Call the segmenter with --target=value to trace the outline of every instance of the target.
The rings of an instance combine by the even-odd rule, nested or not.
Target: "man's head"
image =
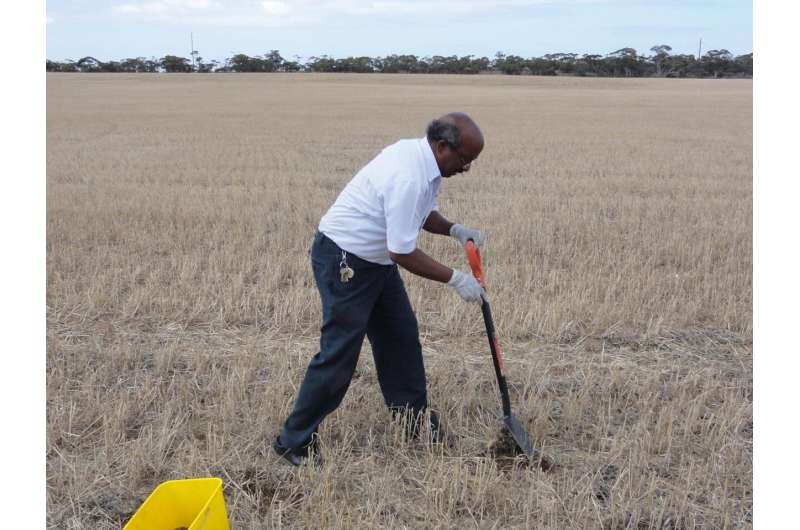
[[[442,176],[446,178],[458,173],[469,171],[471,163],[477,158],[484,146],[483,136],[478,126],[467,114],[457,112],[447,114],[438,119],[433,120],[427,127],[427,139],[430,144]]]

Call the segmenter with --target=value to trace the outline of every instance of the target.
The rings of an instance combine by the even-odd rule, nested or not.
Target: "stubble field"
[[[51,528],[119,528],[156,485],[166,479],[221,476],[233,528],[750,528],[752,522],[752,82],[748,80],[664,80],[378,75],[53,75],[47,77],[47,512]],[[438,203],[444,216],[485,231],[484,267],[517,415],[557,465],[547,473],[490,455],[489,446],[497,431],[500,406],[478,306],[463,303],[450,288],[403,273],[419,321],[431,402],[455,439],[449,448],[404,440],[383,404],[367,342],[345,402],[321,427],[323,468],[288,469],[269,449],[317,345],[320,309],[307,254],[316,223],[348,180],[382,148],[400,138],[421,137],[429,120],[454,109],[468,112],[483,129],[487,147],[471,171],[443,182]],[[464,254],[453,239],[423,234],[418,245],[445,264],[467,268]]]

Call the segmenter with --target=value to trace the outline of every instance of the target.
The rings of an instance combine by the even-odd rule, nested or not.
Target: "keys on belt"
[[[340,280],[342,283],[346,283],[350,281],[354,277],[355,273],[353,269],[348,266],[347,261],[347,253],[344,251],[342,251],[342,256],[340,262]]]

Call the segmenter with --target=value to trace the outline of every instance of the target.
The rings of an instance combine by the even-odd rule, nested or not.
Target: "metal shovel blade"
[[[548,460],[543,457],[539,450],[536,449],[532,441],[528,436],[518,419],[513,414],[504,417],[504,424],[511,434],[518,447],[528,459],[528,461],[540,467],[544,470],[549,469],[551,464]]]

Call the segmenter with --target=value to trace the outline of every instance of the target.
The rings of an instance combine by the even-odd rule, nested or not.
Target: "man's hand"
[[[462,298],[467,302],[480,301],[484,290],[473,276],[454,269],[451,279],[448,281],[447,285],[453,287]]]
[[[449,231],[451,236],[459,240],[462,246],[465,246],[468,240],[472,239],[477,247],[480,248],[484,241],[485,237],[480,231],[465,226],[460,224],[453,224]]]

